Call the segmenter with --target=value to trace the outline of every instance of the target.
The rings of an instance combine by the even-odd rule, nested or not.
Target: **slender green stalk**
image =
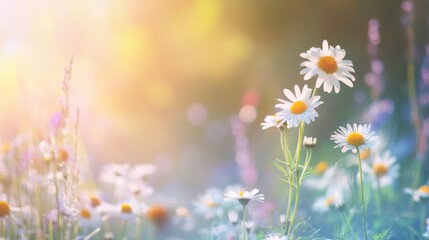
[[[420,232],[422,236],[425,231],[425,226],[426,210],[426,204],[422,204],[422,209],[420,217]]]
[[[339,210],[341,213],[343,217],[344,222],[346,225],[350,233],[352,234],[353,238],[354,239],[358,239],[358,238],[351,225],[350,222],[347,217],[345,213],[343,208],[339,209]]]
[[[292,203],[293,192],[293,188],[289,183],[289,190],[288,201],[286,215],[285,217],[286,221],[286,232],[288,232],[290,227],[290,217],[289,219],[290,210]]]
[[[246,207],[243,203],[243,213],[242,220],[243,234],[243,238],[244,240],[248,240],[247,234],[246,223]]]
[[[366,217],[365,212],[366,210],[364,193],[363,180],[362,165],[360,156],[360,152],[358,147],[356,147],[357,151],[358,160],[359,166],[360,186],[361,197],[362,211],[362,223],[364,232],[365,240],[369,239],[368,238],[367,236],[366,223]]]
[[[287,232],[290,226],[289,221],[290,213],[290,209],[292,204],[293,194],[293,187],[291,183],[293,181],[291,171],[292,163],[292,159],[290,159],[287,148],[287,139],[286,132],[284,129],[280,131],[281,137],[281,145],[283,153],[285,160],[288,164],[286,168],[288,175],[287,177],[289,181],[288,185],[288,197],[286,215],[286,230]]]
[[[303,138],[305,126],[304,122],[300,122],[299,127],[298,139],[296,147],[295,156],[294,154],[295,171],[299,170],[298,169],[299,160],[301,151],[301,149]]]
[[[126,238],[126,234],[127,222],[128,222],[127,220],[123,220],[121,224],[120,236],[119,239],[124,239]]]
[[[380,181],[379,177],[376,178],[377,184],[378,200],[378,206],[380,213],[385,210],[386,206],[384,199],[384,198],[381,188]]]
[[[58,235],[55,237],[62,238],[61,234],[62,230],[61,213],[60,205],[59,192],[59,188],[57,176],[57,172],[55,168],[55,163],[53,162],[51,163],[52,167],[52,172],[54,176],[55,195],[56,206],[57,210],[57,220],[58,230],[54,231],[55,235]]]
[[[296,193],[294,202],[294,206],[292,214],[290,220],[290,226],[288,232],[288,236],[292,235],[293,233],[294,228],[293,225],[295,220],[298,207],[299,200],[300,194],[299,195],[300,188],[299,184],[296,191]]]
[[[303,183],[304,177],[308,167],[311,161],[312,155],[312,151],[313,150],[309,149],[307,150],[306,151],[306,155],[303,167],[303,169],[299,178],[299,181],[300,185]]]

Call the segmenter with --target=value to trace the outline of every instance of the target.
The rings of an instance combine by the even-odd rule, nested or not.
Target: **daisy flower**
[[[341,127],[332,135],[330,139],[334,141],[337,145],[336,144],[335,148],[340,147],[342,152],[346,152],[347,150],[351,150],[355,153],[357,149],[362,150],[368,148],[374,144],[378,140],[378,136],[374,136],[374,132],[371,132],[371,125],[366,124],[362,125],[353,124],[353,128],[350,124],[347,124],[347,128]]]
[[[238,212],[234,210],[232,210],[228,212],[228,219],[230,223],[234,226],[236,226],[238,222]]]
[[[250,191],[243,191],[235,192],[231,191],[229,192],[224,194],[224,198],[226,201],[231,200],[237,200],[244,206],[246,206],[250,200],[254,200],[256,201],[263,202],[265,199],[263,194],[258,194],[259,190],[259,189],[254,188],[256,189],[254,189]]]
[[[396,158],[391,155],[390,151],[387,151],[382,154],[376,153],[372,162],[370,163],[366,161],[362,162],[362,168],[363,172],[367,174],[371,180],[373,188],[377,188],[377,183],[382,187],[388,186],[392,185],[393,181],[398,177],[399,173],[399,165],[396,164]]]
[[[299,65],[305,67],[300,73],[300,74],[304,75],[304,80],[307,80],[318,74],[318,77],[316,83],[317,88],[321,87],[322,83],[324,91],[330,93],[334,87],[336,93],[340,92],[340,81],[350,87],[354,87],[352,81],[355,81],[355,77],[350,72],[354,72],[353,65],[350,60],[344,60],[346,52],[338,46],[334,47],[330,46],[326,40],[323,40],[322,49],[313,47],[305,53],[301,53],[300,56],[308,60]]]
[[[147,207],[144,203],[139,203],[135,201],[132,200],[127,202],[123,202],[120,204],[114,205],[106,203],[103,204],[97,207],[97,211],[104,215],[103,220],[109,219],[113,217],[118,218],[124,221],[135,220],[136,218],[141,216],[146,211]]]
[[[324,102],[319,101],[320,96],[311,96],[313,90],[306,85],[305,85],[301,91],[297,84],[294,88],[295,93],[287,89],[284,89],[284,94],[289,100],[278,99],[281,103],[275,105],[276,108],[280,108],[281,110],[278,114],[280,118],[284,119],[292,127],[296,127],[302,121],[308,124],[312,121],[314,121],[318,114],[314,109]]]
[[[148,176],[153,174],[156,172],[156,168],[154,165],[150,164],[137,164],[132,167],[127,175],[130,180],[145,180]]]
[[[277,114],[273,114],[275,115],[270,115],[266,116],[263,123],[261,123],[262,129],[264,130],[269,128],[274,127],[281,129],[283,126],[284,128],[284,124],[286,121],[287,120],[283,118]],[[286,123],[287,127],[290,127],[290,125]]]
[[[194,204],[196,213],[203,215],[205,219],[212,219],[215,217],[221,217],[223,212],[222,201],[223,203],[222,193],[221,191],[215,188],[211,188],[211,189],[206,190],[206,192],[202,195],[197,198],[199,199],[192,204]]]
[[[318,198],[316,200],[312,207],[313,210],[322,213],[327,212],[330,208],[335,208],[339,209],[344,206],[344,193],[341,189],[337,188],[331,188],[327,191],[326,195]]]
[[[80,208],[77,214],[78,216],[78,222],[80,227],[83,231],[84,233],[88,233],[97,228],[98,227],[100,227],[102,222],[100,214],[94,209],[90,207],[84,207]]]
[[[427,185],[423,185],[419,187],[420,188],[414,190],[409,188],[405,188],[404,191],[405,193],[413,195],[412,196],[413,201],[418,202],[420,202],[420,200],[427,200],[429,197],[429,186]]]

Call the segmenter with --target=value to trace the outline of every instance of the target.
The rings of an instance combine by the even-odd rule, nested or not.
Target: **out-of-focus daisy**
[[[313,174],[314,173],[316,175],[323,175],[329,167],[329,165],[326,161],[322,161],[318,163],[314,166]]]
[[[228,218],[230,223],[234,226],[236,226],[238,222],[238,212],[234,210],[232,210],[228,212]]]
[[[275,127],[279,129],[283,128],[286,121],[286,119],[282,117],[277,114],[273,114],[275,115],[270,115],[266,116],[263,123],[261,123],[262,129],[264,130],[273,127]],[[286,123],[287,127],[290,127],[290,125]]]
[[[131,182],[133,183],[129,183],[128,188],[133,197],[135,197],[138,199],[142,197],[145,197],[150,195],[153,194],[154,190],[152,187],[150,187],[143,183],[139,182]]]
[[[119,204],[115,205],[105,203],[97,207],[97,211],[104,214],[104,219],[112,218],[112,217],[121,219],[121,220],[125,221],[134,220],[138,217],[142,216],[145,211],[146,213],[147,207],[144,203],[140,203],[133,200],[129,200],[131,201],[125,201]]]
[[[177,207],[175,211],[175,214],[172,220],[173,225],[182,229],[183,231],[188,232],[194,230],[196,224],[193,216],[189,210],[187,208],[183,207]]]
[[[337,145],[336,144],[335,148],[340,147],[342,152],[346,152],[347,150],[351,150],[355,153],[359,148],[359,151],[367,148],[373,145],[378,139],[378,137],[373,135],[376,133],[371,132],[371,125],[366,124],[362,125],[353,124],[353,127],[348,123],[346,128],[340,126],[338,130],[332,134],[330,139],[334,141]]]
[[[154,165],[150,164],[137,164],[139,165],[134,165],[130,170],[127,176],[130,180],[146,180],[146,178],[150,175],[154,174],[156,170],[156,168]]]
[[[100,175],[100,180],[105,183],[114,184],[116,187],[125,185],[126,183],[126,179],[129,173],[130,166],[127,164],[121,164],[112,163],[104,165],[102,171]]]
[[[322,49],[312,47],[305,53],[301,53],[300,56],[308,60],[300,64],[301,66],[306,67],[299,73],[304,75],[304,80],[307,80],[318,74],[316,85],[317,89],[323,84],[324,91],[330,93],[334,87],[335,93],[340,92],[340,81],[350,87],[353,87],[353,81],[355,81],[355,77],[350,72],[354,72],[353,65],[350,60],[344,60],[346,51],[338,46],[334,47],[330,46],[326,40],[323,40]]]
[[[54,151],[52,146],[51,145],[47,140],[44,140],[39,143],[39,150],[42,156],[43,160],[48,161],[52,160],[54,155]]]
[[[18,219],[16,214],[20,213],[24,213],[24,215],[26,211],[23,211],[23,209],[18,207],[13,206],[8,200],[6,196],[7,195],[1,195],[0,198],[0,221],[4,222],[8,222],[14,224],[19,224],[20,222]],[[29,214],[28,213],[26,217],[27,219]]]
[[[371,163],[367,161],[362,162],[362,168],[363,172],[369,176],[372,183],[372,188],[377,188],[377,183],[382,187],[388,186],[392,185],[393,181],[398,177],[399,171],[399,165],[396,164],[396,158],[391,155],[390,151],[386,151],[382,154],[376,154],[373,159]]]
[[[320,96],[311,96],[312,90],[305,85],[301,91],[298,85],[295,85],[294,88],[295,93],[294,93],[287,89],[284,89],[284,94],[289,100],[278,99],[281,103],[276,104],[275,107],[281,109],[281,111],[277,113],[279,117],[285,119],[291,127],[296,127],[302,121],[308,124],[312,121],[314,121],[318,114],[314,109],[324,102],[319,101]]]
[[[319,190],[325,190],[331,187],[334,187],[342,189],[350,189],[350,180],[348,176],[343,167],[342,167],[337,164],[330,166],[325,162],[322,162],[315,166],[314,172],[320,173],[319,174],[310,176],[304,182],[304,186]]]
[[[275,234],[272,234],[265,236],[264,240],[286,240],[289,239],[285,236],[283,236]]]
[[[206,191],[203,195],[199,196],[197,200],[193,203],[195,207],[195,212],[203,216],[207,219],[212,219],[215,217],[221,217],[223,213],[223,206],[222,208],[223,198],[222,193],[219,189],[213,188],[211,188],[206,190]]]
[[[255,222],[251,221],[246,221],[244,225],[245,225],[246,230],[248,233],[252,232],[255,226]]]
[[[322,213],[326,212],[330,209],[332,208],[336,208],[338,209],[344,206],[344,195],[343,191],[340,190],[342,189],[335,188],[331,188],[327,191],[326,195],[318,198],[316,200],[312,207],[313,210]]]
[[[99,213],[94,209],[90,207],[85,207],[80,208],[78,212],[78,220],[79,226],[83,231],[84,233],[88,233],[101,226],[101,217]]]
[[[256,189],[254,189],[250,191],[243,191],[235,192],[231,191],[227,193],[224,194],[224,198],[226,201],[231,200],[237,200],[244,206],[246,206],[249,202],[251,200],[260,201],[258,202],[263,202],[265,199],[263,194],[258,194],[259,190],[259,189],[254,188]]]
[[[409,188],[405,188],[404,191],[405,193],[413,195],[412,196],[413,201],[418,202],[419,202],[422,200],[427,200],[429,197],[429,185],[423,185],[416,189],[414,190]]]

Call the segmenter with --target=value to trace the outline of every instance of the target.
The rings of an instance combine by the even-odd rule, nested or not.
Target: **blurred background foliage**
[[[312,47],[320,47],[325,38],[333,46],[339,45],[347,51],[346,59],[352,60],[356,70],[355,87],[351,89],[344,86],[339,94],[321,94],[325,103],[318,109],[320,117],[306,129],[306,134],[318,137],[322,155],[332,161],[340,155],[332,152],[333,143],[327,140],[332,131],[348,122],[359,122],[362,112],[371,102],[370,91],[362,79],[371,67],[367,48],[369,19],[379,19],[381,39],[378,56],[383,61],[386,86],[383,96],[394,99],[396,106],[396,126],[392,129],[400,134],[412,130],[409,122],[406,83],[406,40],[400,0],[361,1],[325,0],[280,1],[238,0],[187,0],[127,1],[100,0],[52,1],[0,0],[0,133],[5,142],[23,131],[43,131],[49,128],[50,117],[59,109],[61,82],[64,67],[73,59],[71,104],[80,109],[80,145],[83,149],[82,157],[96,173],[100,164],[107,162],[151,162],[161,167],[157,177],[158,187],[182,192],[200,192],[208,186],[222,186],[239,181],[234,137],[231,131],[231,117],[238,114],[244,105],[252,106],[240,114],[244,122],[248,151],[259,172],[258,184],[279,184],[272,161],[281,155],[277,132],[273,130],[263,132],[259,127],[265,115],[274,113],[275,99],[283,97],[282,89],[305,84],[299,73],[302,60],[298,55]],[[428,25],[429,1],[415,0],[416,12],[416,71],[422,62],[429,36]],[[356,93],[364,97],[365,101],[356,102]],[[314,87],[314,79],[308,81],[309,86]]]

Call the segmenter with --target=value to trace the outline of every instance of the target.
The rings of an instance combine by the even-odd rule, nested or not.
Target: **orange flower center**
[[[91,207],[95,208],[96,207],[100,205],[101,205],[101,201],[98,197],[94,196],[93,195],[90,199],[90,203]]]
[[[425,185],[424,185],[420,187],[419,187],[418,191],[422,192],[426,194],[429,194],[429,186]]]
[[[351,132],[347,137],[347,142],[351,145],[357,147],[363,144],[364,144],[364,138],[361,133],[355,132]]]
[[[86,219],[90,219],[91,218],[91,214],[89,210],[84,208],[85,209],[81,209],[80,214],[80,216]]]
[[[314,172],[315,174],[320,175],[324,173],[327,169],[328,167],[328,163],[324,162],[321,162],[317,164],[316,165],[314,169]]]
[[[217,202],[213,201],[208,201],[207,203],[207,207],[211,208],[215,208],[219,206],[219,204]]]
[[[325,200],[325,204],[328,206],[331,206],[334,202],[334,198],[332,197],[330,197]]]
[[[365,149],[361,151],[360,150],[360,155],[359,155],[361,160],[364,160],[369,158],[371,153],[370,149],[368,148],[369,149]]]
[[[290,108],[291,113],[296,114],[300,114],[306,111],[307,107],[307,105],[302,101],[297,101],[293,103]]]
[[[320,58],[318,62],[318,67],[322,70],[328,74],[331,74],[337,71],[338,68],[336,60],[332,57],[330,56],[324,56]]]
[[[127,214],[131,214],[132,212],[132,207],[128,204],[122,204],[121,207],[121,212]]]
[[[62,149],[59,149],[57,154],[59,155],[57,156],[59,161],[62,162],[67,161],[68,159],[68,155],[69,155],[67,151],[61,148]]]
[[[389,169],[387,168],[389,167],[382,163],[377,163],[373,165],[373,170],[376,176],[379,177],[383,176],[387,174]]]
[[[8,215],[10,215],[11,210],[9,204],[5,201],[0,201],[0,217],[4,217]]]
[[[3,144],[2,147],[2,153],[4,154],[8,153],[11,147],[10,143],[7,142]]]
[[[150,220],[154,222],[154,224],[158,227],[162,227],[166,222],[168,218],[168,214],[167,210],[164,206],[160,205],[154,205],[147,211],[146,215]]]

